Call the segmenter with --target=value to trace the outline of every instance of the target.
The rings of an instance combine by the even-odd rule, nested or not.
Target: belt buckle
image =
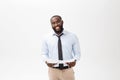
[[[54,68],[62,70],[64,69],[68,69],[70,67],[66,66],[62,66],[64,67],[57,66],[59,67],[52,67]]]
[[[66,69],[70,68],[67,66],[62,66],[64,67],[59,67],[60,70]]]

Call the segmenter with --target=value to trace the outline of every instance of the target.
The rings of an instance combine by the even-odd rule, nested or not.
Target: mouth
[[[58,25],[55,29],[57,30],[55,31],[60,31],[61,30],[59,26]]]

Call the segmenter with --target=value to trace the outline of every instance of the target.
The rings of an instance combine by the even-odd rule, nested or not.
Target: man
[[[77,60],[78,61],[80,58],[80,54],[79,41],[76,35],[67,31],[65,31],[63,27],[63,23],[64,23],[61,16],[57,15],[53,15],[55,16],[52,16],[50,20],[53,31],[52,33],[48,35],[44,38],[42,43],[42,47],[41,52],[42,50],[42,56],[45,62],[49,68],[49,73],[48,71],[49,76],[49,80],[75,80],[73,68],[75,65]]]

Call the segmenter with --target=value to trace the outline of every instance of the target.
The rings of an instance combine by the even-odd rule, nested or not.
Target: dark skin
[[[51,25],[55,33],[59,35],[61,32],[62,34],[63,28],[63,20],[58,16],[54,17],[52,17],[51,20]],[[75,66],[76,62],[76,60],[72,62],[67,62],[66,65],[67,63],[70,68]],[[54,63],[47,63],[47,61],[44,63],[46,63],[48,67],[52,67],[56,64],[58,63],[56,63],[52,64]]]
[[[59,35],[61,32],[62,34],[63,28],[63,20],[61,18],[57,17],[53,17],[52,19],[51,17],[51,25],[55,33]]]

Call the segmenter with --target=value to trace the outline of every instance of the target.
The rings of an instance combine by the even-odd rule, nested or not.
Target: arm
[[[49,53],[47,41],[45,39],[43,40],[42,41],[41,50],[41,54],[42,60],[46,63],[48,67],[52,67],[57,63],[50,63],[48,62],[53,60],[49,59],[48,55]]]
[[[80,59],[81,54],[80,49],[80,45],[78,44],[80,44],[78,39],[76,35],[74,38],[73,51],[74,55],[74,59],[77,61],[81,60]]]
[[[75,36],[73,37],[74,43],[72,47],[72,50],[74,54],[74,61],[72,62],[70,62],[66,63],[70,66],[68,67],[74,67],[76,65],[76,61],[79,61],[80,59],[80,54],[81,56],[80,50],[79,41],[77,37],[78,36]]]
[[[45,39],[43,39],[41,45],[41,56],[43,61],[46,62],[48,59],[48,52],[49,52],[47,44]]]

